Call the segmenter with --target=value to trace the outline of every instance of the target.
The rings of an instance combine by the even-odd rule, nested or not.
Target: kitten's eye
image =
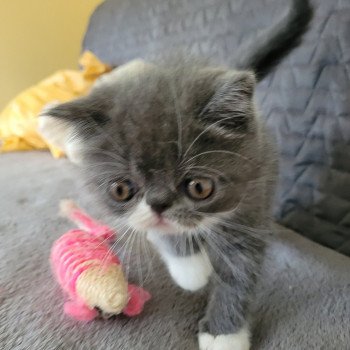
[[[110,185],[110,193],[114,200],[121,202],[130,200],[135,194],[136,192],[136,188],[134,184],[131,181],[127,180],[119,180],[117,181],[116,181]]]
[[[214,184],[212,180],[205,178],[193,178],[195,179],[190,179],[186,181],[185,182],[185,191],[187,195],[191,198],[195,200],[203,200],[207,198],[213,193],[214,189]]]

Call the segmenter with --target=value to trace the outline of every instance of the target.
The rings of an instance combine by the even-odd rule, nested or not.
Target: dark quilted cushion
[[[257,100],[261,107],[262,114],[276,137],[280,148],[281,162],[281,173],[275,211],[278,221],[323,244],[350,255],[350,19],[350,0],[319,0],[313,2],[316,9],[315,17],[302,45],[294,51],[269,77],[259,84],[257,91]],[[84,47],[93,51],[105,61],[115,64],[120,64],[137,57],[148,57],[154,53],[180,47],[214,58],[217,62],[229,64],[240,44],[262,29],[266,28],[279,19],[290,2],[286,0],[113,0],[108,0],[93,14],[84,42]]]

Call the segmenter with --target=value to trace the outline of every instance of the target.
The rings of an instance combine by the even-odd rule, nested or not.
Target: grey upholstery
[[[206,302],[205,293],[193,294],[184,292],[170,281],[163,265],[157,259],[153,262],[151,278],[147,278],[145,287],[152,293],[153,297],[140,317],[130,319],[119,317],[113,320],[96,320],[87,324],[72,320],[65,316],[62,311],[64,296],[50,273],[49,254],[53,241],[73,226],[58,216],[57,208],[59,200],[68,196],[80,201],[91,213],[96,214],[90,200],[81,197],[75,179],[75,168],[67,160],[55,160],[46,152],[5,154],[0,156],[0,271],[0,350],[198,350],[196,336],[198,319],[203,315]],[[348,350],[350,342],[349,322],[350,308],[350,258],[311,242],[291,231],[277,227],[279,239],[272,243],[264,275],[255,300],[253,330],[253,350]],[[137,260],[134,256],[131,260],[134,283],[139,281],[136,265]],[[147,269],[149,261],[142,259],[143,266]],[[133,249],[134,255],[138,252],[136,244]]]
[[[277,70],[258,86],[256,97],[264,118],[278,141],[280,152],[280,165],[281,173],[275,208],[275,216],[279,222],[318,242],[350,255],[350,25],[350,2],[346,0],[314,0],[315,17],[302,45],[297,49],[279,66]],[[137,57],[149,57],[161,51],[168,51],[177,47],[186,48],[192,52],[210,57],[216,62],[230,64],[236,50],[259,30],[266,28],[278,20],[291,2],[287,0],[107,0],[93,14],[82,48],[91,50],[104,60],[113,64],[120,64]]]

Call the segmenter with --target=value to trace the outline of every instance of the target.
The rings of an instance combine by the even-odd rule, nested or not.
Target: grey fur
[[[235,333],[249,324],[250,304],[262,263],[270,226],[270,210],[276,173],[276,158],[272,146],[255,110],[253,98],[255,81],[253,73],[232,71],[226,68],[211,67],[201,62],[182,59],[178,61],[150,65],[132,79],[110,81],[95,88],[89,96],[52,108],[48,114],[54,117],[72,121],[75,129],[73,137],[81,143],[87,177],[110,217],[127,218],[144,197],[148,204],[167,209],[161,214],[166,218],[189,228],[185,234],[159,235],[156,240],[161,251],[166,250],[175,256],[189,255],[199,251],[209,256],[214,269],[212,284],[213,289],[206,315],[200,323],[200,332],[207,332],[214,335]],[[215,193],[207,199],[202,201],[191,201],[184,193],[182,186],[183,179],[206,175],[215,183]],[[140,191],[127,203],[116,203],[109,194],[109,185],[118,178],[133,179]],[[270,47],[261,53],[254,53],[245,65],[263,72],[261,65],[281,40],[281,35],[273,35]],[[203,221],[211,219],[210,227],[203,227]],[[301,1],[294,1],[299,10]],[[300,36],[303,30],[292,35]],[[294,15],[293,25],[298,22]],[[188,242],[182,243],[185,236]]]

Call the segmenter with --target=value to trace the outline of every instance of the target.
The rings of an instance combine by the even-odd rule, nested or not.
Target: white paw
[[[243,329],[236,333],[235,334],[219,335],[215,337],[208,333],[199,333],[199,349],[202,350],[249,350],[250,348],[249,332],[245,327]]]
[[[210,276],[212,272],[212,266],[207,256],[199,253],[193,255],[184,257],[179,257],[166,254],[163,257],[167,265],[169,271],[174,281],[182,288],[186,290],[193,291],[199,290],[207,284]]]

